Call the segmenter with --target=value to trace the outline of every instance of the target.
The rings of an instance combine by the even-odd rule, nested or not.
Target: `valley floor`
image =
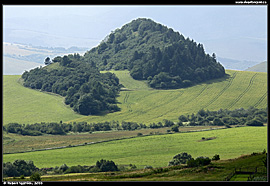
[[[165,167],[174,155],[182,152],[186,152],[192,155],[192,157],[204,156],[212,158],[215,154],[219,154],[222,160],[234,158],[244,154],[249,154],[253,152],[260,152],[267,148],[267,127],[247,127],[229,128],[225,129],[194,132],[166,134],[160,135],[154,135],[140,136],[126,139],[116,140],[112,140],[105,142],[60,149],[49,150],[10,154],[3,154],[3,162],[12,162],[17,159],[32,160],[38,168],[60,166],[66,163],[68,166],[87,165],[93,165],[100,159],[112,160],[117,164],[121,164],[125,165],[134,164],[139,168],[142,168],[146,166],[159,167]],[[201,141],[202,137],[206,138],[212,138],[212,140]]]

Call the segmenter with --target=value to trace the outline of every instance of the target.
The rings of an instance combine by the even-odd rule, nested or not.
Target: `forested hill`
[[[124,25],[121,29],[117,29],[110,34],[96,47],[85,53],[85,60],[95,63],[100,70],[108,70],[112,69],[119,70],[128,69],[133,78],[139,80],[148,80],[148,84],[154,88],[160,88],[162,89],[187,87],[197,83],[212,79],[223,77],[225,73],[224,67],[216,61],[216,57],[215,54],[210,55],[205,53],[204,49],[202,44],[198,44],[192,40],[186,38],[178,32],[173,31],[172,29],[146,18],[139,18]]]
[[[25,71],[21,76],[24,81],[23,85],[30,88],[55,93],[65,97],[65,104],[70,105],[74,111],[84,115],[95,115],[105,111],[106,112],[110,111],[111,112],[120,110],[116,104],[116,98],[120,90],[119,79],[113,74],[108,72],[106,73],[100,73],[94,64],[87,63],[83,61],[83,57],[78,54],[70,55],[61,57],[59,56],[53,59],[53,63],[45,67],[36,68],[29,71]]]

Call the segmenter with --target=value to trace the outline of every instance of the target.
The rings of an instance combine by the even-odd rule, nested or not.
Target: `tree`
[[[186,116],[182,115],[180,117],[179,115],[179,119],[178,117],[179,121],[183,122],[187,122],[188,120]]]
[[[214,53],[213,52],[212,57],[215,61],[216,59],[216,54]]]
[[[197,157],[196,159],[192,158],[187,162],[187,166],[190,167],[195,167],[207,165],[211,163],[211,159],[207,158],[209,157],[204,157],[200,156],[202,157]]]
[[[48,65],[52,63],[49,57],[46,58],[44,63],[46,64],[44,65]]]
[[[215,118],[213,121],[213,125],[221,126],[225,124],[218,118]]]
[[[19,175],[30,176],[36,169],[36,168],[33,163],[33,161],[16,160],[12,163],[8,162],[3,164],[3,174],[10,177],[13,176],[21,176]]]
[[[65,164],[64,164],[60,166],[59,169],[60,170],[63,172],[65,172],[69,167]]]
[[[65,66],[66,66],[71,63],[71,61],[68,56],[65,55],[60,62],[60,65]]]
[[[3,163],[3,174],[4,176],[13,177],[18,176],[20,175],[16,168],[12,163],[8,162],[7,163]]]
[[[220,160],[220,156],[217,154],[215,154],[212,159],[213,160]]]
[[[101,159],[101,160],[96,162],[96,167],[97,167],[103,172],[114,171],[118,171],[118,169],[114,162],[109,160],[105,160]]]
[[[178,165],[182,164],[186,164],[192,157],[191,155],[185,152],[181,153],[180,153],[174,156],[172,160],[169,162],[168,166]]]
[[[263,126],[263,123],[256,118],[253,119],[246,122],[247,127],[248,126]]]

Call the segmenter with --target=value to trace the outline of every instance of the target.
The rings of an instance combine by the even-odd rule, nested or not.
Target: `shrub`
[[[263,126],[263,123],[260,121],[256,119],[252,119],[252,120],[246,122],[245,124],[248,126]]]
[[[191,158],[187,163],[187,166],[190,167],[194,167],[198,166],[197,163],[198,162],[193,159],[195,158]]]
[[[212,159],[213,160],[220,160],[220,156],[217,154],[215,154]]]
[[[208,157],[198,157],[197,156],[196,161],[198,161],[199,166],[202,166],[207,165],[211,163],[211,159]]]
[[[213,121],[213,125],[221,126],[225,124],[218,118],[215,118]]]
[[[69,167],[65,164],[64,164],[60,166],[59,169],[60,170],[63,172],[65,172]]]
[[[179,118],[179,121],[186,122],[188,121],[187,117],[183,115],[179,116],[178,120]]]
[[[171,131],[178,132],[179,132],[178,125],[175,125],[171,127]]]
[[[188,162],[192,157],[191,155],[185,152],[181,153],[180,153],[174,156],[173,158],[174,159],[170,161],[168,165],[169,166],[184,164]]]
[[[195,167],[207,165],[211,163],[211,160],[207,157],[196,157],[198,158],[194,159],[193,158],[188,161],[187,164],[188,167]]]
[[[30,180],[33,181],[41,181],[41,178],[39,173],[37,172],[34,173],[30,176]]]
[[[113,171],[118,171],[118,169],[114,162],[113,161],[105,160],[101,159],[101,160],[96,162],[96,167],[98,167],[102,172]]]
[[[79,166],[72,166],[70,167],[64,172],[65,174],[70,173],[81,173],[85,172],[84,168],[82,166],[78,165]]]

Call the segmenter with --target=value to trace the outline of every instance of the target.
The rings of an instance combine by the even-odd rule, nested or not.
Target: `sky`
[[[8,5],[3,5],[3,29],[4,33],[3,38],[5,42],[19,42],[28,44],[52,47],[69,47],[74,46],[91,48],[99,44],[102,39],[112,31],[137,18],[142,17],[149,18],[179,32],[185,36],[203,44],[206,52],[211,54],[214,52],[218,57],[229,58],[239,60],[265,61],[267,58],[267,6],[225,6],[181,5],[135,5],[131,6],[123,5],[114,6],[110,5],[103,6],[91,5],[81,5],[47,6],[43,5],[39,6],[30,6],[22,5],[18,6]]]

